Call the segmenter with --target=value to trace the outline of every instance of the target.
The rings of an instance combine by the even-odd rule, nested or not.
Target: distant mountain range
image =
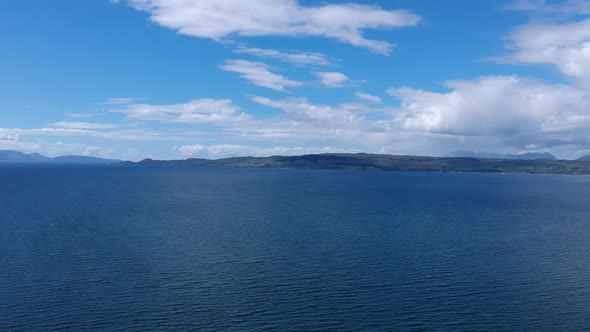
[[[482,158],[502,159],[517,160],[557,160],[556,157],[549,153],[534,153],[512,154],[483,153],[480,152],[466,151],[455,151],[448,156],[453,157],[459,157]]]
[[[528,173],[573,174],[590,174],[590,162],[561,160],[537,159],[505,159],[458,157],[441,157],[403,156],[359,153],[361,154],[322,154],[295,156],[247,157],[238,157],[213,160],[195,158],[183,160],[159,160],[146,159],[139,162],[124,162],[123,165],[134,166],[175,166],[198,167],[227,167],[250,168],[282,168],[305,169],[356,170],[416,171],[461,172]]]
[[[61,156],[53,158],[36,153],[32,153],[28,154],[16,151],[6,150],[0,150],[0,163],[53,163],[76,164],[112,164],[121,162],[121,160],[115,160],[86,156],[78,156],[74,155],[70,156]]]
[[[63,156],[52,158],[35,153],[28,154],[15,151],[0,151],[0,163],[36,163],[89,164],[118,164],[126,166],[167,166],[212,167],[260,168],[326,169],[339,170],[376,170],[399,171],[427,171],[521,173],[581,174],[590,174],[590,156],[583,157],[577,160],[557,160],[551,154],[533,154],[509,155],[483,154],[485,157],[474,157],[468,156],[450,157],[398,156],[392,155],[359,153],[355,154],[338,153],[332,154],[319,154],[296,156],[244,157],[236,157],[213,160],[194,158],[182,160],[157,160],[147,159],[137,162],[115,160],[84,156]],[[464,155],[469,153],[460,152]]]

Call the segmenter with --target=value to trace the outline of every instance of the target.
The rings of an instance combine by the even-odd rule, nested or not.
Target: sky
[[[234,156],[298,155],[307,153],[356,152],[442,156],[461,151],[496,153],[548,152],[566,160],[590,154],[590,0],[347,0],[49,0],[6,0],[0,13],[0,92],[0,149],[42,153],[51,156],[74,154],[131,160],[143,159],[220,158]]]

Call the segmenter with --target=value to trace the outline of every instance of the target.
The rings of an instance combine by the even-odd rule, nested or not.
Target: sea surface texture
[[[590,329],[590,176],[521,175],[395,172],[125,167],[1,166],[0,171],[0,331],[79,331],[100,330],[159,331],[163,330],[298,331],[344,331],[425,330],[570,331]]]

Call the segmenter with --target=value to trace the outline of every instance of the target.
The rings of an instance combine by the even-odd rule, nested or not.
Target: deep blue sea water
[[[0,331],[177,330],[287,331],[428,330],[569,331],[590,329],[590,177],[578,176],[341,171],[35,166],[1,166],[0,171]]]

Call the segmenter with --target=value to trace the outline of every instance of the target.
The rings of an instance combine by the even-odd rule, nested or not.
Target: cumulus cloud
[[[446,83],[449,92],[436,92],[407,88],[396,88],[388,90],[390,94],[401,100],[400,113],[394,121],[394,125],[405,131],[442,135],[461,138],[457,143],[472,146],[476,143],[506,152],[549,151],[571,156],[588,149],[590,129],[590,111],[586,106],[590,101],[590,19],[590,0],[551,1],[539,0],[519,0],[513,2],[507,9],[533,12],[543,18],[516,28],[506,38],[508,55],[491,58],[500,63],[533,64],[545,64],[555,66],[564,75],[570,79],[568,84],[553,84],[530,78],[495,76]]]
[[[375,104],[381,104],[383,103],[382,99],[378,96],[372,95],[367,93],[359,92],[358,92],[354,95],[358,98],[369,102]]]
[[[342,73],[338,72],[317,72],[313,73],[318,77],[320,83],[326,87],[333,88],[342,87],[351,84],[351,79]]]
[[[315,6],[306,6],[295,0],[131,0],[127,2],[137,9],[147,12],[153,22],[186,35],[217,40],[234,36],[318,36],[330,38],[359,47],[367,48],[376,53],[389,54],[393,45],[386,41],[366,39],[363,35],[365,29],[388,29],[414,26],[419,22],[420,17],[406,10],[386,10],[380,7],[354,3],[336,4],[326,4]]]
[[[183,157],[190,157],[211,158],[213,159],[240,156],[255,156],[257,157],[279,155],[298,155],[307,154],[347,152],[355,152],[357,151],[330,147],[322,147],[318,148],[312,147],[292,147],[278,146],[269,148],[265,148],[253,146],[225,144],[223,145],[207,145],[195,144],[191,145],[176,146],[173,150],[179,155]]]
[[[512,62],[534,64],[548,64],[556,66],[563,74],[580,79],[590,79],[590,18],[579,21],[561,24],[530,24],[520,27],[508,36],[508,47],[511,53],[506,56],[495,58],[498,62]]]
[[[270,72],[269,66],[261,62],[255,62],[244,60],[227,60],[220,68],[226,71],[238,73],[243,78],[255,85],[279,91],[285,91],[285,88],[290,87],[298,87],[303,85],[302,82],[291,80],[281,75]]]
[[[533,144],[537,146],[572,144],[587,144],[586,136],[590,130],[590,110],[587,106],[590,101],[590,92],[586,89],[563,85],[548,84],[537,80],[515,77],[498,76],[480,78],[475,80],[453,81],[446,84],[450,91],[442,93],[426,91],[409,88],[393,88],[388,91],[391,95],[401,100],[401,111],[394,121],[402,129],[412,131],[462,136],[466,139],[470,137],[491,137],[505,146],[522,147]]]
[[[318,52],[283,52],[273,49],[266,49],[250,47],[241,46],[234,49],[234,52],[241,54],[245,54],[263,58],[269,58],[297,65],[325,66],[331,64],[326,55]]]
[[[126,115],[128,119],[143,121],[155,121],[167,123],[213,124],[220,125],[235,122],[245,121],[250,117],[247,113],[240,112],[240,108],[233,104],[231,100],[225,99],[215,99],[205,98],[203,99],[196,99],[187,103],[162,105],[154,104],[131,104],[123,108],[111,110],[111,112],[122,113]]]

